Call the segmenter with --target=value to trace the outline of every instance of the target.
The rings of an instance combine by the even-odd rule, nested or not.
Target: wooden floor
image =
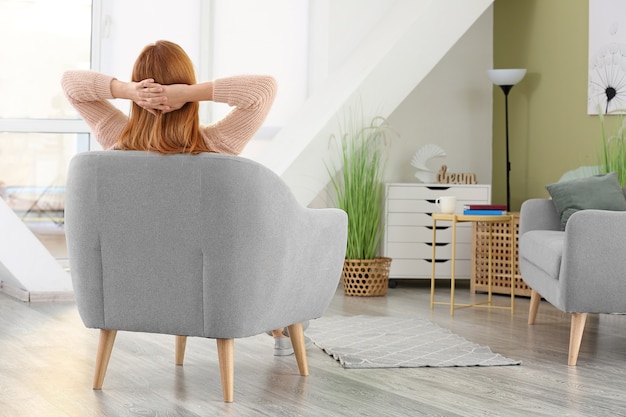
[[[381,298],[346,297],[339,289],[326,315],[357,315],[413,316],[428,319],[476,343],[489,346],[493,351],[524,362],[521,366],[473,368],[433,368],[370,370],[345,370],[314,345],[308,349],[310,377],[299,377],[294,357],[272,357],[273,340],[267,334],[239,340],[235,343],[235,403],[223,404],[215,341],[190,337],[184,367],[173,366],[173,336],[122,333],[118,336],[102,391],[92,391],[91,384],[98,332],[84,328],[72,303],[22,303],[0,293],[0,416],[78,416],[475,416],[626,416],[626,316],[611,315],[589,317],[577,367],[567,367],[566,362],[570,319],[543,301],[535,326],[526,325],[528,299],[518,297],[516,314],[512,317],[507,310],[459,309],[452,318],[444,305],[429,309],[429,289],[424,281],[399,281],[399,286]],[[458,302],[467,302],[472,297],[467,286],[457,289]],[[442,298],[448,294],[444,281],[438,291]],[[495,302],[506,303],[508,298],[497,296]]]

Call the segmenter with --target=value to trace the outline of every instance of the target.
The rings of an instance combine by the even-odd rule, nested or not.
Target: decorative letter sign
[[[437,183],[444,184],[477,184],[477,179],[475,173],[447,173],[447,166],[443,165],[437,174],[436,179]]]

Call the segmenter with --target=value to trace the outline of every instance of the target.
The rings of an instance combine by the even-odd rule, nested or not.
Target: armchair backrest
[[[530,199],[523,202],[521,207],[520,216],[519,236],[522,236],[526,232],[532,230],[561,230],[560,218],[552,199]]]
[[[161,155],[139,151],[99,151],[79,154],[71,162],[67,180],[66,227],[71,272],[78,309],[86,327],[221,338],[243,337],[321,316],[328,306],[338,284],[345,253],[347,219],[344,212],[336,209],[309,209],[299,205],[284,182],[266,167],[244,158],[219,154]]]

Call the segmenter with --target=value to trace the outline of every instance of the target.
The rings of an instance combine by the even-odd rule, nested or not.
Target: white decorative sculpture
[[[436,179],[436,172],[428,168],[427,163],[431,158],[447,156],[444,150],[440,146],[433,144],[427,144],[422,147],[416,152],[411,161],[411,165],[417,169],[415,176],[417,179],[424,183],[435,183]]]

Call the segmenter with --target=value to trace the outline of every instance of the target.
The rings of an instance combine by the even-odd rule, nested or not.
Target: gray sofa
[[[224,401],[233,401],[233,339],[256,335],[272,329],[290,326],[292,340],[301,375],[308,373],[300,322],[320,317],[328,307],[339,283],[346,247],[347,215],[339,209],[309,209],[298,204],[284,182],[267,168],[244,158],[214,154],[184,155],[161,155],[136,151],[100,151],[79,154],[72,159],[68,174],[66,205],[66,230],[72,278],[78,310],[86,327],[102,329],[93,388],[101,388],[117,330],[177,335],[176,362],[182,365],[186,336],[218,339]],[[268,336],[268,361],[273,342]]]
[[[523,279],[532,290],[528,323],[534,325],[541,296],[558,309],[572,314],[568,364],[576,365],[586,319],[588,313],[626,313],[626,211],[584,210],[574,212],[569,218],[564,231],[561,226],[561,220],[552,199],[532,199],[523,203],[520,214],[519,255],[520,270]]]

